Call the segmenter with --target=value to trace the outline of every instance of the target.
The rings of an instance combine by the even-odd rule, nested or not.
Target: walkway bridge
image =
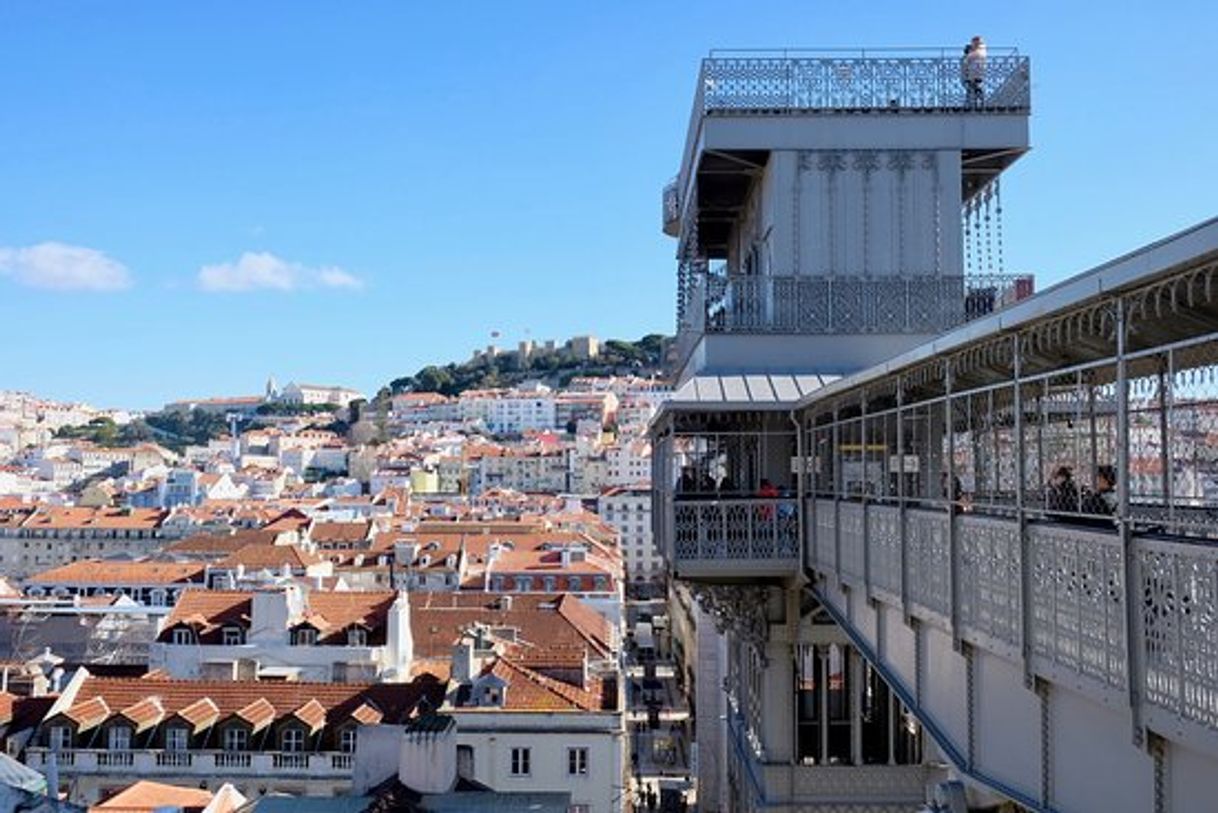
[[[1038,811],[1196,811],[1216,809],[1218,794],[1218,220],[1211,220],[967,325],[885,363],[841,379],[746,377],[692,380],[655,423],[657,532],[676,576],[712,592],[776,584],[810,591],[896,693],[964,781]],[[761,601],[761,637],[779,630]]]

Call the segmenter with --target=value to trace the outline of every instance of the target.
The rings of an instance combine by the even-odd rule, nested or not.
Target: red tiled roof
[[[326,716],[326,710],[315,698],[311,698],[309,701],[292,712],[292,715],[308,726],[310,733],[314,733],[324,725]]]
[[[64,715],[77,724],[79,730],[84,730],[99,724],[110,716],[110,708],[103,697],[97,696],[78,702],[65,711]]]
[[[219,708],[209,697],[205,697],[188,704],[176,712],[176,716],[191,724],[192,734],[211,726],[220,716]]]
[[[160,722],[164,715],[164,708],[157,697],[147,697],[125,708],[119,714],[131,721],[136,732],[142,731]]]
[[[200,563],[105,561],[95,559],[73,562],[32,575],[27,581],[37,584],[71,584],[132,585],[202,583],[206,566]]]
[[[538,711],[557,711],[570,710],[593,711],[611,711],[617,709],[616,690],[612,683],[589,678],[588,688],[582,688],[554,679],[504,657],[498,657],[484,673],[493,674],[508,684],[504,708],[511,710]]]
[[[275,707],[264,697],[260,697],[234,712],[234,716],[238,717],[251,724],[255,732],[272,723],[276,717]]]
[[[74,706],[66,712],[71,719],[105,720],[111,708],[127,708],[147,698],[156,698],[168,716],[179,716],[201,729],[217,719],[237,715],[256,725],[307,707],[314,699],[325,712],[325,724],[332,725],[348,720],[364,705],[377,709],[390,724],[404,722],[412,716],[418,703],[425,697],[433,709],[443,700],[444,685],[434,678],[422,677],[406,684],[373,684],[252,681],[179,680],[116,678],[104,678],[88,675],[80,685]]]
[[[204,789],[183,787],[144,780],[140,780],[119,791],[101,803],[90,808],[91,811],[106,811],[106,813],[141,813],[145,811],[154,811],[161,808],[180,808],[188,811],[201,810],[211,803],[213,797],[211,792]]]
[[[216,563],[218,567],[233,568],[240,564],[248,568],[265,568],[278,569],[286,565],[295,570],[302,570],[311,565],[315,565],[325,561],[320,555],[303,549],[296,545],[269,545],[256,543],[246,545],[230,554]]]

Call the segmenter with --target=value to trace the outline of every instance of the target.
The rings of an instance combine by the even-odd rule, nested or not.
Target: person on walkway
[[[761,478],[760,485],[756,496],[764,500],[775,500],[780,496],[780,492],[778,488],[766,478]],[[772,520],[774,516],[775,506],[773,502],[767,502],[760,505],[760,515],[763,520]]]
[[[1105,464],[1097,467],[1095,481],[1095,488],[1087,493],[1084,497],[1082,505],[1082,513],[1100,516],[1111,516],[1116,513],[1117,503],[1117,495],[1115,489],[1117,482],[1117,478],[1114,466]]]
[[[962,68],[962,77],[966,90],[967,105],[971,107],[980,107],[984,100],[984,83],[986,70],[987,54],[986,45],[981,36],[974,36],[965,47]]]
[[[1078,489],[1073,479],[1073,472],[1071,467],[1067,465],[1060,465],[1053,472],[1046,494],[1046,510],[1052,514],[1074,513],[1079,511],[1079,494]]]

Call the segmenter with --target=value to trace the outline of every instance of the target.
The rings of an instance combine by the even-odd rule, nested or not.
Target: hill
[[[665,355],[670,339],[660,334],[649,334],[636,341],[611,339],[602,343],[597,358],[579,359],[569,347],[537,352],[523,360],[517,351],[505,351],[493,356],[483,355],[462,363],[451,363],[442,366],[428,365],[414,374],[394,379],[387,386],[391,394],[406,392],[434,392],[452,396],[471,389],[511,387],[530,380],[539,380],[553,387],[564,387],[572,378],[586,376],[636,375],[645,376],[663,374]]]

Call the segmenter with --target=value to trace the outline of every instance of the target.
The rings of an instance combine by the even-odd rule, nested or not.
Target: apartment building
[[[53,762],[61,791],[71,802],[90,805],[139,776],[171,784],[216,790],[228,782],[249,798],[275,793],[317,796],[341,795],[350,792],[358,727],[382,722],[400,724],[438,707],[444,700],[444,684],[432,674],[424,675],[405,685],[237,680],[178,680],[152,674],[139,678],[102,678],[81,667],[42,715],[24,755],[26,765],[46,773]]]
[[[616,487],[608,490],[599,496],[597,503],[597,514],[617,532],[627,582],[637,584],[663,581],[665,574],[664,560],[654,543],[652,525],[652,497],[650,487]]]
[[[183,592],[149,651],[149,665],[176,678],[231,679],[258,678],[350,683],[371,682],[402,682],[408,679],[413,655],[409,604],[406,594],[391,591],[363,592],[304,590],[295,583],[246,591],[190,590]]]

